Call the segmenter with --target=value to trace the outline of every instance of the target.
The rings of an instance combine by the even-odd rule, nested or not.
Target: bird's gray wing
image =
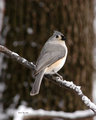
[[[58,60],[64,57],[66,52],[66,50],[63,46],[59,44],[58,46],[58,44],[46,43],[41,51],[40,55],[37,60],[36,65],[36,73],[35,74],[39,73],[39,72],[49,66],[54,63]]]

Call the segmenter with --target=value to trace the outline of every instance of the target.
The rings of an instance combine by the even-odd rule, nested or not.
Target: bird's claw
[[[63,78],[64,77],[60,76],[55,77],[60,80],[63,80]]]

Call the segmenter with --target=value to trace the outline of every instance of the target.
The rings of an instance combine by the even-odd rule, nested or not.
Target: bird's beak
[[[65,38],[63,35],[61,35],[61,39],[64,40],[66,40],[66,36]]]

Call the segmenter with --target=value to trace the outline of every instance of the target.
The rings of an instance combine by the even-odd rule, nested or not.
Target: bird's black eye
[[[57,38],[60,36],[56,35],[56,39]]]

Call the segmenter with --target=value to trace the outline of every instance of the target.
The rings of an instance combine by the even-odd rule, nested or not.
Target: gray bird
[[[47,40],[43,48],[42,49],[40,54],[37,60],[36,65],[35,77],[35,81],[33,85],[32,89],[30,93],[31,96],[33,96],[39,93],[40,87],[44,74],[56,74],[60,76],[57,72],[62,68],[66,60],[68,49],[67,51],[67,47],[65,43],[66,39],[64,35],[60,32],[56,31],[54,31],[53,35]]]

